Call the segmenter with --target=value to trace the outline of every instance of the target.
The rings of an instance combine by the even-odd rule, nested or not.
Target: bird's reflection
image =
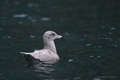
[[[37,72],[49,73],[56,70],[54,69],[53,64],[56,62],[52,63],[54,62],[50,63],[52,62],[45,63],[41,62],[42,63],[32,64],[27,65],[27,67],[32,67],[30,66],[34,67],[34,71]]]
[[[36,65],[34,65],[34,67],[36,72],[40,72],[49,73],[53,71],[55,71],[55,69],[53,68],[51,63],[40,63]]]

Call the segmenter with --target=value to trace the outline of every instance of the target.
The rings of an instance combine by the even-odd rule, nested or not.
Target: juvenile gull
[[[54,40],[58,38],[59,39],[61,39],[63,37],[59,35],[52,31],[46,31],[43,36],[43,38],[44,48],[40,50],[35,50],[35,51],[30,53],[24,52],[19,52],[22,53],[25,58],[28,62],[33,62],[31,63],[38,62],[42,62],[40,61],[46,62],[50,62],[48,61],[52,62],[53,60],[53,62],[59,60],[60,59],[57,53],[55,43],[54,45]]]

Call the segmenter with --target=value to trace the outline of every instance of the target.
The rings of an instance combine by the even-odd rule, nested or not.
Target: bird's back
[[[40,61],[38,62],[42,61],[46,61],[44,62],[49,61],[55,61],[59,60],[59,56],[55,53],[47,49],[44,49],[40,50],[36,50],[32,53],[23,53],[24,56],[28,62],[35,62],[38,61],[36,62]]]

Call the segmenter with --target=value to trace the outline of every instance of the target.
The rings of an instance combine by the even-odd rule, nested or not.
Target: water
[[[108,0],[102,0],[98,1],[94,0],[63,0],[65,1],[57,0],[38,0],[40,1],[31,0],[27,1],[23,0],[5,0],[0,2],[0,80],[57,80],[118,80],[120,75],[120,66],[119,62],[120,62],[120,24],[120,8],[119,1],[117,0],[112,1]],[[30,52],[34,51],[36,49],[41,49],[43,46],[42,41],[42,37],[43,33],[48,30],[52,30],[65,37],[63,40],[56,40],[55,42],[57,47],[57,51],[60,57],[60,61],[53,64],[44,63],[42,64],[29,65],[24,58],[20,53],[21,51]]]

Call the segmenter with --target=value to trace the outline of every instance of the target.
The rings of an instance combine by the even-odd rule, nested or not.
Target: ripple
[[[35,23],[37,21],[31,17],[28,17],[29,20]]]
[[[34,19],[30,20],[35,23],[37,21]]]
[[[3,36],[4,39],[8,38],[9,39],[12,37],[10,36]]]
[[[23,22],[21,21],[17,22],[20,24],[23,24]]]
[[[2,15],[1,19],[5,19],[4,15],[3,17]]]
[[[93,80],[102,80],[98,78],[97,78],[93,78]]]
[[[52,6],[52,8],[57,8],[57,6]]]
[[[93,44],[86,44],[86,46],[91,46]]]
[[[103,48],[103,46],[96,46],[99,48]]]
[[[110,44],[107,46],[111,46],[118,47],[118,45],[116,44]]]
[[[67,36],[71,35],[70,34],[66,32],[64,34]]]
[[[109,35],[113,34],[111,33],[113,32],[109,32]]]
[[[113,45],[114,47],[118,47],[118,45]]]
[[[102,56],[97,56],[99,58]]]
[[[95,56],[91,55],[89,57],[93,58]]]
[[[94,58],[92,57],[98,58],[102,57],[100,55],[96,56],[91,55],[88,57]]]
[[[73,62],[73,59],[69,59],[68,62]]]
[[[78,77],[75,77],[74,80],[80,80],[82,78]]]
[[[85,34],[82,36],[86,36],[85,37],[89,35]]]
[[[115,27],[111,27],[110,30],[116,30],[116,28]]]
[[[5,53],[0,53],[1,55]]]
[[[40,4],[36,4],[28,3],[28,7],[38,7],[39,5]]]
[[[100,27],[103,29],[106,27],[104,26]]]
[[[44,21],[50,21],[51,19],[50,18],[42,17],[41,20]]]
[[[9,38],[11,38],[11,36],[6,37]]]
[[[49,64],[42,63],[34,65],[35,70],[33,71],[38,72],[50,73],[51,72],[56,70],[52,67],[52,64]]]
[[[0,28],[1,31],[3,29],[1,28]]]
[[[30,38],[35,38],[35,36],[34,35],[30,35]]]
[[[109,37],[107,38],[97,38],[100,39],[107,40],[111,41],[113,40]]]
[[[14,4],[19,5],[21,3],[19,1],[15,1]]]
[[[12,16],[15,18],[24,18],[28,16],[27,14],[16,14]]]

